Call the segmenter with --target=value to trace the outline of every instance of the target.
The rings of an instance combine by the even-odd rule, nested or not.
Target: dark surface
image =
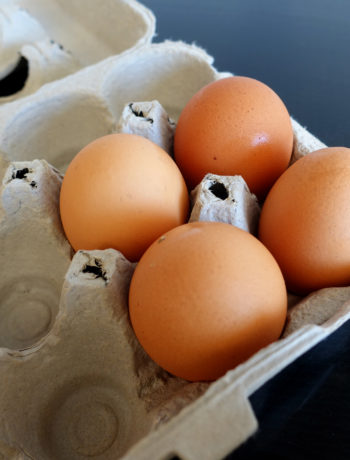
[[[144,0],[144,4],[154,11],[157,21],[157,42],[166,39],[181,40],[199,45],[215,58],[214,64],[218,70],[257,78],[272,87],[284,101],[292,116],[328,145],[339,145],[350,146],[350,118],[349,113],[350,91],[350,0],[344,0],[149,0]]]
[[[297,360],[252,395],[250,400],[259,423],[259,431],[226,459],[243,460],[253,458],[289,460],[310,460],[317,459],[350,460],[350,389],[349,385],[350,367],[350,322],[348,322],[333,334]]]
[[[284,101],[292,116],[329,146],[350,146],[350,117],[349,113],[350,93],[350,0],[180,0],[143,0],[144,4],[153,10],[157,19],[158,42],[166,39],[181,40],[199,45],[215,58],[214,64],[218,70],[257,78],[272,87]],[[259,423],[259,432],[227,458],[234,460],[252,459],[309,460],[317,459],[350,460],[350,324],[346,323],[326,340],[301,357],[260,389],[250,398]]]

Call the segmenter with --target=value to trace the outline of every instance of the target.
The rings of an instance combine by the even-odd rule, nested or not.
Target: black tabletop
[[[157,19],[157,36],[155,41],[161,41],[165,39],[182,40],[199,45],[215,58],[214,64],[218,70],[257,78],[272,87],[282,98],[292,116],[329,146],[350,146],[350,118],[348,114],[350,98],[350,0],[174,0],[144,0],[144,4],[154,11]]]
[[[157,42],[165,39],[180,40],[199,45],[215,58],[214,64],[219,71],[226,71],[259,79],[273,88],[284,101],[291,115],[311,132],[329,146],[350,146],[350,0],[341,0],[143,0],[144,4],[154,11],[157,19]],[[328,338],[293,363],[251,396],[251,402],[259,422],[259,431],[236,451],[227,457],[232,460],[258,458],[274,460],[350,459],[350,324],[346,323]]]

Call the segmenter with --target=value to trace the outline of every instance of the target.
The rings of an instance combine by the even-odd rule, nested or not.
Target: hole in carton
[[[130,103],[129,106],[130,109],[133,114],[137,117],[144,118],[144,120],[152,124],[153,124],[154,120],[152,118],[145,116],[142,110],[139,111],[134,108],[133,103]]]
[[[209,189],[213,195],[222,200],[226,200],[227,199],[229,195],[227,190],[224,184],[223,184],[220,182],[216,181],[212,183],[212,184],[209,188]]]
[[[13,168],[12,174],[11,175],[6,182],[7,183],[8,183],[13,180],[17,180],[16,179],[24,181],[28,183],[30,187],[34,189],[38,187],[37,183],[35,180],[31,180],[31,176],[27,176],[33,174],[33,169],[30,169],[26,167],[27,168],[17,169]]]
[[[94,261],[94,265],[90,264],[86,264],[82,271],[84,273],[89,273],[94,275],[95,279],[100,278],[102,278],[107,283],[108,279],[106,275],[106,271],[104,271],[102,267],[102,263],[99,259],[95,259]]]
[[[24,168],[20,170],[15,170],[12,174],[12,179],[22,179],[26,178],[27,174],[30,174],[28,173],[33,172],[28,168]]]
[[[101,90],[109,103],[115,118],[119,120],[124,106],[131,101],[145,101],[158,100],[172,119],[176,121],[183,108],[191,97],[201,88],[215,79],[215,73],[204,56],[191,55],[188,47],[177,43],[173,47],[169,44],[157,44],[142,50],[140,57],[134,55],[132,59],[126,55],[124,60],[120,59],[107,73]],[[187,85],[182,85],[185,80]]]
[[[72,92],[74,93],[57,94],[44,100],[33,102],[22,107],[3,129],[3,136],[0,147],[13,161],[23,161],[43,158],[55,167],[64,171],[72,159],[82,148],[95,139],[114,131],[115,123],[104,101],[95,95]]]
[[[29,65],[28,61],[24,56],[20,56],[16,65],[14,69],[10,73],[0,80],[0,97],[6,97],[15,94],[23,89],[28,78],[29,72]]]

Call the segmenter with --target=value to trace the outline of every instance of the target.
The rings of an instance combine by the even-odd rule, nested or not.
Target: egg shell
[[[293,142],[293,132],[289,114],[283,102],[273,90],[263,83],[248,77],[235,76],[225,78],[207,85],[195,94],[182,111],[176,129],[174,143],[175,158],[190,188],[194,188],[207,173],[226,175],[241,175],[246,181],[251,192],[259,196],[264,196],[277,178],[288,166],[292,154]]]
[[[325,287],[350,285],[350,267],[350,210],[349,206],[350,186],[350,148],[334,147],[318,150],[307,155],[294,163],[276,182],[267,197],[262,210],[259,227],[259,239],[265,244],[275,257],[279,264],[286,280],[287,286],[292,292],[303,294]]]
[[[257,239],[247,232],[225,223],[211,222],[196,222],[177,227],[160,238],[146,251],[137,266],[131,282],[129,297],[130,318],[136,335],[144,349],[159,365],[175,375],[192,381],[216,379],[280,336],[285,321],[287,302],[285,284],[279,268],[273,257]]]
[[[165,151],[152,142],[138,135],[119,133],[101,137],[90,143],[78,153],[69,166],[63,180],[60,197],[60,209],[63,226],[67,237],[74,249],[100,249],[113,248],[119,250],[130,260],[135,261],[154,240],[166,231],[185,222],[188,214],[189,198],[184,180],[175,163]]]

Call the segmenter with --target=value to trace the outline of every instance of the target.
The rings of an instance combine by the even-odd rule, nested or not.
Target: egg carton
[[[58,202],[63,172],[74,155],[92,139],[117,131],[138,132],[164,146],[171,155],[174,127],[181,111],[193,94],[206,84],[229,75],[214,68],[212,58],[196,46],[170,41],[158,44],[149,44],[110,58],[43,87],[34,94],[0,108],[0,175],[2,179],[0,215],[0,255],[3,267],[0,287],[0,457],[10,459],[81,460],[85,458],[137,460],[169,460],[173,458],[184,460],[218,460],[244,442],[259,426],[248,399],[251,394],[298,357],[336,330],[350,317],[350,288],[337,288],[318,291],[303,299],[290,296],[290,308],[287,326],[281,339],[265,348],[215,382],[187,382],[164,371],[146,355],[133,334],[128,315],[127,298],[129,284],[135,265],[114,249],[73,252],[65,237],[60,220]],[[209,219],[227,222],[255,232],[260,207],[242,179],[209,174],[193,192],[191,220]],[[325,145],[293,119],[294,143],[293,160]]]
[[[0,104],[9,102],[34,92],[44,84],[70,74],[84,67],[92,65],[112,55],[120,54],[126,50],[139,47],[151,41],[155,31],[155,18],[151,11],[134,0],[58,0],[0,0],[0,7],[0,85],[1,91]],[[11,87],[11,81],[17,79],[16,87]],[[6,93],[5,86],[13,88],[10,92]]]

